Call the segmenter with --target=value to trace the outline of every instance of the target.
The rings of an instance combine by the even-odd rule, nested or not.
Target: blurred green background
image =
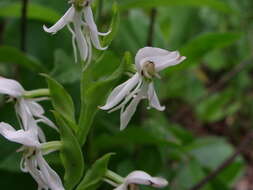
[[[98,112],[87,143],[84,148],[86,162],[90,164],[106,152],[117,152],[110,162],[110,168],[123,176],[134,170],[144,170],[153,175],[163,176],[169,180],[170,184],[164,189],[173,190],[188,190],[220,165],[236,151],[247,135],[251,133],[253,116],[252,68],[253,28],[253,0],[118,0],[118,5],[120,9],[120,20],[117,33],[104,59],[104,70],[113,70],[120,63],[125,51],[130,51],[134,59],[137,50],[147,45],[152,11],[156,12],[154,26],[153,46],[171,50],[179,50],[182,55],[186,56],[187,60],[177,66],[169,68],[161,73],[163,79],[156,82],[156,88],[162,104],[166,106],[166,111],[147,110],[145,100],[139,107],[137,112],[126,130],[119,132],[119,112],[108,114],[102,110]],[[65,29],[52,36],[42,30],[43,23],[50,27],[69,7],[67,0],[29,0],[26,46],[26,54],[20,50],[21,36],[21,0],[0,0],[0,76],[18,79],[27,90],[46,87],[46,82],[38,73],[46,72],[62,83],[71,94],[79,110],[79,90],[80,68],[74,61],[70,33]],[[204,186],[202,190],[249,190],[253,188],[253,155],[251,143],[241,151],[232,163]],[[0,136],[0,189],[21,190],[36,189],[36,184],[28,174],[21,173],[19,169],[20,155],[16,154],[17,145],[8,142]],[[113,0],[94,0],[94,12],[99,30],[103,32],[108,29],[112,15],[112,8]],[[6,97],[0,96],[0,121],[5,121],[17,126],[12,103],[5,103]],[[63,170],[56,153],[47,157],[52,166],[62,175]],[[49,140],[58,139],[57,134],[52,130],[44,127]],[[52,117],[50,104],[45,101],[44,106],[48,111],[48,116]],[[101,189],[113,189],[109,186],[102,185]]]

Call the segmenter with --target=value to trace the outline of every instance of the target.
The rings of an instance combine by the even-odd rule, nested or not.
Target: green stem
[[[49,89],[38,89],[36,90],[26,91],[24,95],[25,98],[33,98],[43,96],[49,96],[50,94],[50,93]]]
[[[82,100],[81,107],[81,111],[79,121],[79,126],[78,137],[77,137],[80,144],[83,145],[85,144],[87,137],[93,122],[96,112],[88,112],[89,108],[89,106],[85,104],[84,100]]]
[[[81,111],[79,117],[79,129],[77,135],[78,140],[81,146],[85,144],[88,134],[93,122],[96,112],[92,112],[89,110],[93,109],[89,106],[91,106],[87,100],[85,100],[85,91],[88,90],[84,87],[86,87],[86,83],[85,76],[84,72],[88,72],[87,71],[83,71],[82,78],[80,84],[81,104]]]
[[[106,175],[105,173],[105,177],[117,183],[118,184],[122,184],[124,182],[124,178],[119,175],[116,173],[110,170],[107,170]]]
[[[49,141],[51,142],[43,143],[42,146],[42,150],[44,153],[54,151],[60,150],[61,146],[62,146],[62,142],[60,141]]]

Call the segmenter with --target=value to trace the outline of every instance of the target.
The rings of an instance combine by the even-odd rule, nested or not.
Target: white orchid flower
[[[26,98],[24,96],[26,91],[24,89],[21,85],[21,84],[14,80],[1,77],[0,78],[0,94],[5,94],[10,96],[11,98],[16,100],[15,110],[21,119],[24,127],[30,126],[34,126],[32,125],[28,125],[29,121],[32,119],[36,119],[37,122],[41,122],[57,130],[57,128],[52,121],[49,120],[44,114],[44,110],[40,104],[37,102],[41,100],[42,99],[35,99],[37,98],[32,99]],[[26,127],[25,130],[29,130]]]
[[[147,172],[139,171],[133,171],[135,172],[131,172],[128,176],[124,178],[124,180],[123,184],[120,185],[113,190],[135,190],[137,185],[144,185],[151,186],[157,188],[162,188],[168,185],[168,181],[163,178],[159,177],[153,177],[146,173]]]
[[[69,1],[73,4],[72,5],[63,16],[62,18],[55,23],[52,27],[48,28],[44,25],[43,27],[46,32],[54,34],[66,26],[67,26],[72,35],[72,42],[74,53],[75,60],[77,63],[77,46],[78,48],[81,60],[90,62],[92,55],[92,43],[95,48],[99,50],[104,50],[108,48],[106,47],[102,47],[101,42],[100,44],[99,36],[104,36],[109,35],[110,31],[103,33],[99,32],[95,23],[92,11],[90,4],[91,4],[91,0],[86,0],[82,5],[78,5],[82,8],[78,8],[75,6],[73,1]],[[73,27],[70,26],[71,22],[73,25]],[[86,68],[88,65],[87,63]]]
[[[0,134],[10,141],[18,143],[24,145],[17,151],[22,151],[23,155],[20,166],[23,172],[29,172],[30,174],[38,184],[38,190],[43,190],[41,189],[49,190],[47,189],[56,190],[64,190],[64,188],[60,178],[56,172],[52,169],[50,167],[47,163],[43,157],[41,149],[42,144],[40,143],[39,138],[38,130],[34,127],[27,130],[16,130],[11,126],[7,123],[1,122],[0,125]]]
[[[160,105],[160,103],[154,88],[153,80],[154,76],[160,78],[158,72],[168,67],[181,63],[186,57],[180,55],[178,51],[171,52],[163,49],[151,47],[146,47],[139,50],[135,58],[135,64],[137,71],[131,78],[122,84],[118,86],[112,91],[107,100],[105,105],[99,108],[106,110],[111,110],[108,112],[112,112],[121,109],[121,113],[120,120],[121,121],[120,128],[121,130],[125,129],[131,118],[135,112],[138,104],[143,99],[148,99],[149,103],[149,107],[155,108],[160,111],[164,111],[165,107]]]

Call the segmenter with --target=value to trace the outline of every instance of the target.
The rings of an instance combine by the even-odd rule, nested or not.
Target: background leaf
[[[29,3],[28,10],[28,18],[38,20],[44,22],[53,23],[57,21],[60,17],[60,14],[54,10],[48,7],[46,7],[43,5],[36,4],[32,3]],[[0,17],[10,17],[19,18],[21,15],[21,4],[19,3],[14,3],[10,4],[5,4],[1,6],[0,7]]]
[[[86,174],[80,184],[78,185],[77,190],[96,190],[103,180],[104,177],[108,169],[108,164],[110,157],[114,154],[112,153],[108,153],[96,161],[86,173]]]

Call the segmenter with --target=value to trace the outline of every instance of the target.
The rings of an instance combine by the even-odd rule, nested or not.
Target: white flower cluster
[[[46,154],[42,149],[43,145],[47,143],[44,133],[38,124],[42,122],[58,131],[57,127],[44,114],[44,110],[38,102],[45,99],[44,97],[30,99],[25,97],[25,90],[17,81],[0,77],[0,93],[8,95],[11,99],[15,101],[15,109],[20,121],[21,128],[17,130],[7,123],[0,122],[0,134],[10,141],[23,145],[18,151],[23,151],[23,156],[21,162],[21,170],[30,174],[38,184],[38,189],[64,190],[64,188],[60,178],[57,174],[48,164],[42,156]],[[160,111],[166,109],[160,103],[154,87],[153,78],[160,78],[159,72],[171,66],[181,63],[186,57],[180,55],[179,51],[168,51],[163,49],[151,47],[144,47],[137,52],[135,59],[135,67],[137,72],[129,79],[115,88],[111,93],[108,98],[105,105],[99,108],[111,112],[121,109],[120,120],[120,130],[125,129],[135,112],[139,103],[143,99],[147,99],[149,103],[149,108],[154,108]],[[100,42],[99,36],[107,36],[110,32],[100,34],[94,21],[91,5],[91,0],[86,0],[81,4],[76,5],[74,1],[71,0],[71,6],[63,16],[52,27],[48,28],[44,25],[43,27],[46,32],[54,34],[66,26],[67,26],[72,35],[72,42],[75,60],[77,63],[79,54],[81,60],[87,62],[86,67],[89,65],[92,57],[92,45],[99,50],[104,50],[108,47],[103,47]],[[165,179],[158,177],[153,177],[142,171],[134,171],[124,178],[123,183],[114,185],[116,190],[123,190],[136,189],[137,185],[147,185],[159,188],[165,187],[168,183]]]
[[[28,99],[24,97],[26,91],[24,89],[17,81],[1,77],[0,78],[0,93],[8,95],[12,99],[16,102],[15,107],[16,112],[20,121],[21,128],[17,130],[10,125],[4,122],[0,122],[0,134],[10,141],[18,143],[23,146],[17,151],[23,152],[22,160],[20,165],[23,172],[28,172],[34,179],[37,182],[39,190],[43,189],[48,190],[48,189],[57,190],[64,190],[64,188],[60,178],[56,172],[51,168],[43,157],[44,153],[42,150],[42,145],[46,143],[46,139],[44,134],[38,123],[42,122],[43,123],[57,130],[58,130],[56,126],[44,115],[44,110],[38,102],[44,99],[43,97],[38,99]],[[53,150],[49,151],[52,152]]]
[[[104,36],[109,35],[110,31],[103,33],[99,32],[96,25],[94,21],[92,10],[90,5],[91,1],[87,0],[82,4],[80,9],[78,9],[72,4],[71,6],[63,16],[56,24],[49,28],[45,26],[43,26],[44,30],[49,33],[55,34],[56,33],[67,25],[68,28],[72,35],[72,42],[74,53],[75,60],[77,63],[77,46],[78,48],[80,57],[82,61],[90,63],[92,56],[92,43],[95,48],[99,50],[104,50],[108,48],[106,47],[102,47],[101,42],[100,44],[99,36]],[[87,68],[88,64],[86,64]],[[72,24],[73,26],[70,25]]]

